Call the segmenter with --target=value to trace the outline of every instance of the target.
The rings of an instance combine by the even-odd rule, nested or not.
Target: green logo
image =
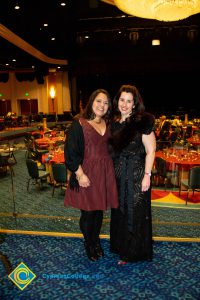
[[[36,276],[22,261],[8,276],[14,283],[19,289],[24,290],[36,277]]]

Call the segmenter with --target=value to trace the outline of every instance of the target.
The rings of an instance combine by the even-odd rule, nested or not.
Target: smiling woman
[[[66,164],[71,173],[69,184],[70,188],[66,190],[65,199],[65,206],[71,206],[81,210],[80,229],[84,237],[84,243],[87,256],[90,260],[95,261],[104,254],[100,244],[99,236],[101,229],[103,218],[103,212],[109,208],[116,208],[118,205],[117,190],[112,159],[109,155],[108,150],[108,140],[110,136],[109,124],[108,120],[110,115],[111,103],[110,97],[107,91],[102,89],[98,89],[93,92],[90,97],[87,105],[80,118],[72,123],[65,146],[65,158]]]

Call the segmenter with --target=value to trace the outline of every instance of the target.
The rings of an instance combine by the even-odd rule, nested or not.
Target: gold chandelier
[[[200,13],[200,0],[102,0],[102,1],[110,4],[115,5],[121,10],[126,13],[130,15],[143,18],[160,20],[161,21],[177,21],[188,17],[195,14]]]

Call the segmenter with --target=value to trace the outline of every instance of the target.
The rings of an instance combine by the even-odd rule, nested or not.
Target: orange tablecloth
[[[60,152],[54,152],[53,156],[52,157],[49,162],[52,163],[64,163],[65,161],[64,156],[64,152],[58,153]]]
[[[155,155],[162,158],[169,163],[174,163],[180,165],[200,165],[200,155],[196,152],[186,152],[185,150],[176,150],[176,152],[177,153],[177,151],[181,151],[180,152],[179,154],[172,154],[174,153],[167,155],[169,154],[166,154],[162,151],[157,151]]]
[[[191,143],[193,145],[200,145],[200,138],[192,137],[187,139],[189,143]]]
[[[55,152],[51,155],[48,153],[43,155],[42,158],[42,162],[45,163],[64,163],[65,161],[64,157],[64,153],[63,151],[61,152]]]
[[[162,158],[167,162],[169,170],[175,170],[177,165],[177,167],[181,173],[180,175],[182,178],[183,172],[187,171],[188,172],[191,167],[200,165],[200,154],[199,154],[196,152],[189,152],[185,150],[176,150],[174,154],[172,153],[174,152],[169,153],[165,153],[162,151],[157,151],[156,154],[157,157],[161,157]]]
[[[46,144],[44,145],[48,144],[49,145],[54,144],[59,141],[63,141],[64,143],[64,137],[54,137],[48,138],[47,137],[38,139],[35,140],[38,145],[42,145]]]

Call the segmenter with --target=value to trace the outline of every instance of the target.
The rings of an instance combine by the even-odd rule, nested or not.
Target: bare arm
[[[153,165],[155,156],[156,146],[156,140],[154,132],[152,132],[148,135],[143,134],[142,137],[142,141],[146,151],[145,166],[145,172],[144,177],[142,181],[142,191],[146,191],[149,189],[150,185],[151,182],[150,177],[147,173],[151,173],[151,172]]]

